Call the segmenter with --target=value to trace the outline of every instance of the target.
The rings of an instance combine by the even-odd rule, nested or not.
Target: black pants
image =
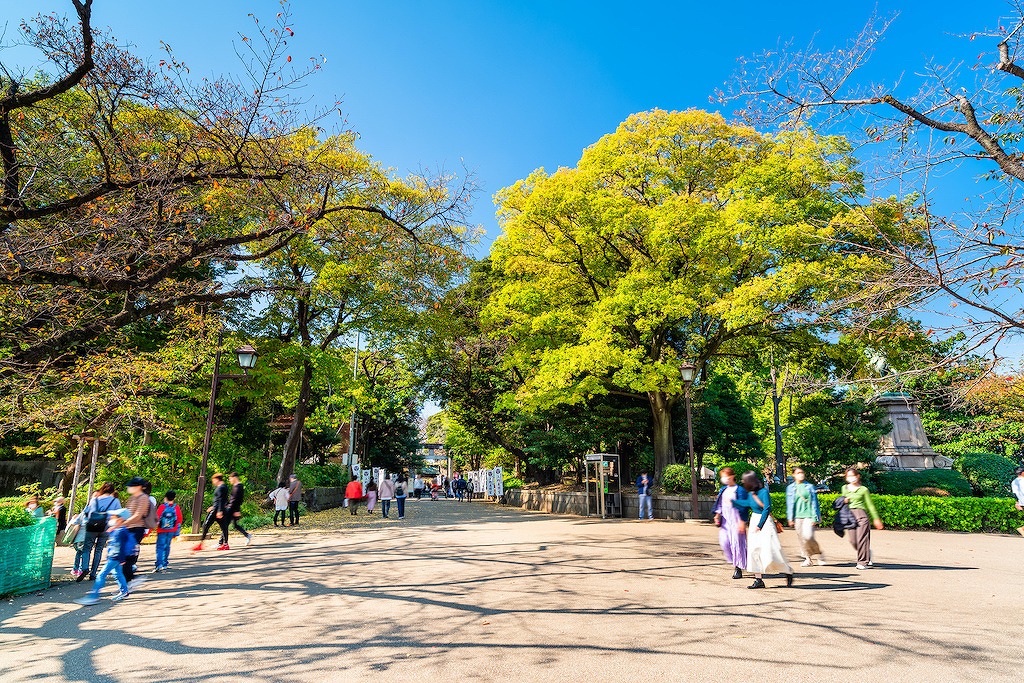
[[[398,510],[398,514],[399,518],[403,518],[405,513],[405,505],[406,499],[403,495],[403,497],[397,497],[396,502]]]
[[[350,511],[350,515],[356,515],[358,511],[358,506],[360,499],[355,498],[347,499],[349,511]]]
[[[200,543],[204,541],[207,537],[210,529],[215,523],[219,523],[214,510],[208,513],[203,525],[201,538],[200,539]]]
[[[299,524],[299,501],[289,501],[289,520],[290,524],[297,525]]]
[[[240,517],[234,516],[234,513],[230,513],[229,517],[230,519],[230,524],[225,524],[225,543],[226,541],[227,533],[227,529],[229,526],[233,526],[235,530],[239,532],[244,536],[248,538],[250,535],[248,531],[240,524]]]
[[[278,515],[280,517],[282,527],[286,522],[287,510],[275,510],[274,519],[274,525],[277,526]]]
[[[134,580],[135,574],[134,568],[137,563],[141,548],[139,544],[145,535],[146,527],[129,528],[129,532],[133,534],[136,542],[136,547],[132,555],[126,558],[123,566],[123,570],[126,581]]]

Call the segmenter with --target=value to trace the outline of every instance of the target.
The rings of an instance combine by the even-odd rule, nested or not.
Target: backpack
[[[106,530],[108,514],[112,507],[112,503],[117,501],[111,497],[107,502],[107,507],[102,510],[95,510],[90,512],[86,520],[86,532],[100,533]]]
[[[405,490],[405,485],[399,482],[396,486],[395,493],[396,497],[402,497],[406,495]]]
[[[173,530],[177,525],[177,505],[172,503],[165,506],[164,510],[160,516],[158,522],[158,528],[162,530]]]
[[[145,516],[144,523],[146,529],[153,529],[157,527],[156,506],[150,501],[148,496],[146,496],[146,501],[149,506],[147,513]]]

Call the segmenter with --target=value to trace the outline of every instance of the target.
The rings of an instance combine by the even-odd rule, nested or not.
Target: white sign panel
[[[504,491],[503,486],[503,468],[499,466],[494,469],[494,483],[495,495],[499,497],[503,496]]]

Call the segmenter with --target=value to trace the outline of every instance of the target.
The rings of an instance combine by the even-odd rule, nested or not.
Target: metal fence
[[[48,517],[31,526],[0,531],[0,595],[14,595],[48,588],[50,584],[57,520],[52,517]]]

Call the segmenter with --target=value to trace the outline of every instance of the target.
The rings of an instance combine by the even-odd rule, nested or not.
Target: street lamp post
[[[681,377],[684,385],[685,407],[687,425],[692,495],[691,504],[691,519],[699,519],[697,477],[691,413],[691,387],[695,377],[696,367],[689,363],[684,363],[680,368]]]
[[[197,480],[197,488],[192,509],[192,534],[200,534],[202,522],[202,511],[204,500],[208,460],[213,428],[216,399],[221,381],[227,379],[247,379],[249,369],[254,368],[258,354],[252,346],[247,344],[235,350],[239,367],[243,370],[242,374],[220,373],[220,366],[224,333],[222,329],[219,333],[213,375],[211,381],[211,392],[199,474]]]

